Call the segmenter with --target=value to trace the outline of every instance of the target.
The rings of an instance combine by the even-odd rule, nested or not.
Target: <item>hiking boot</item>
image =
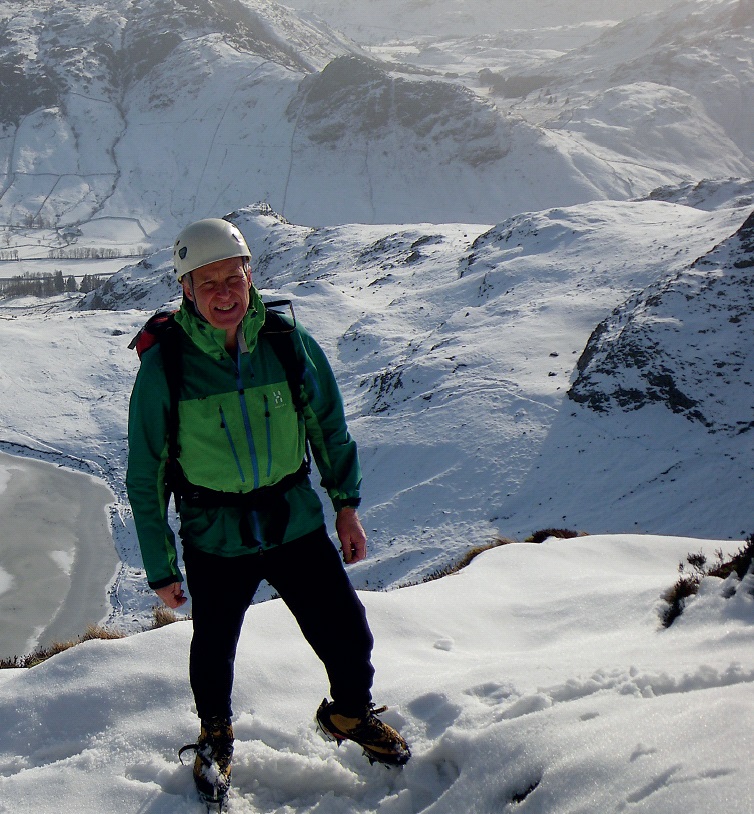
[[[411,755],[408,745],[398,732],[380,720],[377,716],[385,711],[387,707],[375,709],[373,704],[369,705],[359,717],[347,717],[337,712],[334,702],[324,699],[316,714],[316,721],[321,732],[329,739],[336,741],[338,745],[345,740],[353,741],[361,746],[370,763],[378,762],[395,766],[402,766],[408,761]]]
[[[230,787],[231,763],[233,752],[234,735],[232,725],[228,719],[219,717],[206,720],[202,720],[199,738],[197,743],[184,746],[179,750],[179,759],[185,751],[193,750],[196,754],[193,769],[193,776],[198,793],[205,801],[219,803],[224,800]]]

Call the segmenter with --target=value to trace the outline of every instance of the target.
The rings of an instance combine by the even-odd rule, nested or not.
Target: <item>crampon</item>
[[[397,731],[380,720],[377,716],[385,711],[386,707],[376,708],[371,704],[360,716],[350,717],[338,713],[334,703],[324,699],[316,714],[316,721],[320,732],[326,739],[334,741],[340,746],[342,742],[349,740],[361,746],[364,754],[372,764],[376,762],[389,766],[398,767],[407,763],[411,755],[408,745]]]

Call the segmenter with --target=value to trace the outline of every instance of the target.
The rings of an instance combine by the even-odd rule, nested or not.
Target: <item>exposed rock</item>
[[[754,217],[752,213],[736,233],[695,262],[685,271],[651,286],[618,308],[594,330],[578,363],[579,373],[568,394],[571,399],[596,411],[637,410],[655,402],[706,426],[710,432],[739,433],[754,429],[754,356],[751,352],[751,338],[754,331]]]

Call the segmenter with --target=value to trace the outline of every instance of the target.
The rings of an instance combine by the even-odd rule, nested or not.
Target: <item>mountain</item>
[[[94,293],[0,300],[0,450],[93,475],[113,492],[107,515],[120,564],[109,585],[86,585],[73,565],[82,548],[50,516],[52,562],[72,598],[100,589],[110,605],[105,624],[134,633],[151,618],[155,595],[147,587],[125,489],[128,401],[139,360],[127,344],[152,311],[179,302],[169,247],[178,227],[196,216],[228,214],[252,246],[254,280],[266,297],[287,297],[332,362],[365,472],[361,516],[369,537],[369,558],[349,570],[356,585],[362,593],[376,635],[377,701],[412,743],[413,759],[401,773],[369,766],[357,750],[319,742],[310,721],[326,679],[280,601],[263,602],[249,610],[238,659],[234,811],[466,814],[490,811],[710,811],[751,812],[752,577],[706,578],[671,629],[660,629],[663,596],[690,555],[734,554],[751,531],[751,358],[754,180],[751,137],[751,0],[698,0],[611,26],[474,36],[390,47],[360,47],[307,14],[258,0],[112,0],[82,4],[6,0],[0,8],[0,255],[4,269],[90,270],[76,255],[90,248],[144,254]],[[123,810],[170,814],[197,807],[188,768],[178,765],[175,749],[197,735],[184,665],[191,625],[180,623],[118,641],[90,641],[31,669],[0,670],[0,809],[28,812]],[[618,2],[548,3],[507,8],[522,15],[614,11]],[[447,31],[460,4],[406,0],[405,15],[432,14]],[[555,527],[588,533],[568,540],[497,545]],[[391,0],[341,7],[343,14],[384,12],[398,8]],[[19,562],[0,557],[0,591],[10,591]],[[491,546],[459,574],[414,585]],[[0,490],[15,475],[1,465]]]
[[[376,43],[388,40],[410,40],[415,37],[432,38],[487,35],[513,29],[537,29],[566,26],[593,21],[619,21],[645,12],[656,11],[672,5],[674,0],[586,0],[564,3],[560,0],[540,0],[525,4],[511,0],[363,0],[355,2],[348,0],[293,0],[287,4],[301,11],[312,12],[360,43]]]
[[[85,299],[64,295],[59,302],[4,302],[0,321],[2,449],[98,474],[113,489],[112,528],[122,567],[111,590],[114,617],[136,620],[150,607],[124,489],[128,395],[138,361],[126,345],[150,312],[179,300],[168,251],[178,225],[197,215],[229,213],[247,237],[254,256],[254,279],[266,295],[286,296],[331,357],[362,454],[366,486],[363,512],[373,555],[352,572],[359,587],[392,587],[421,578],[500,536],[524,538],[536,529],[563,526],[595,532],[640,531],[733,540],[749,532],[748,496],[753,486],[744,440],[749,376],[742,337],[748,308],[736,268],[754,198],[749,160],[717,121],[697,103],[683,109],[653,105],[682,91],[632,72],[628,84],[608,84],[627,67],[654,69],[652,36],[673,43],[673,21],[683,23],[701,99],[708,100],[725,64],[735,65],[745,80],[750,66],[739,56],[752,31],[740,2],[704,0],[621,24],[569,55],[548,55],[562,90],[569,69],[588,128],[569,130],[557,109],[569,98],[545,87],[521,97],[495,97],[466,78],[381,62],[318,23],[271,4],[166,1],[148,8],[121,2],[82,6],[34,2],[3,5],[8,77],[27,77],[29,92],[6,110],[2,152],[9,170],[0,204],[6,244],[33,258],[59,251],[46,265],[73,274],[69,252],[87,246],[143,247],[148,253]],[[630,365],[642,355],[657,359],[692,409]],[[629,321],[637,342],[624,348],[616,326]],[[714,49],[702,60],[701,31],[706,25]],[[717,338],[689,333],[697,322],[715,328]],[[597,365],[620,350],[616,370],[597,371]],[[727,403],[721,404],[701,372],[712,374]],[[630,390],[636,401],[622,405],[614,395]],[[311,55],[287,46],[310,40]],[[611,63],[604,36],[617,44]]]
[[[746,453],[739,437],[674,412],[672,403],[647,400],[627,414],[617,406],[598,412],[573,397],[590,381],[612,387],[635,374],[626,355],[614,359],[613,379],[589,374],[603,357],[593,352],[595,327],[675,284],[674,280],[698,276],[702,257],[720,257],[737,237],[752,208],[740,205],[752,192],[751,185],[727,183],[663,191],[666,198],[697,199],[698,206],[655,200],[592,203],[517,215],[490,228],[472,224],[308,227],[286,221],[267,206],[247,206],[227,215],[242,229],[253,253],[254,280],[265,296],[291,298],[298,318],[324,344],[343,391],[351,427],[360,447],[365,480],[364,520],[373,539],[371,558],[353,572],[360,587],[386,587],[418,579],[498,535],[522,539],[538,528],[568,527],[596,532],[637,531],[734,538],[748,531],[746,490],[754,485],[744,465]],[[671,346],[689,397],[705,404],[706,418],[721,428],[742,417],[751,401],[740,357],[747,321],[733,297],[743,286],[727,291],[732,311],[719,314],[715,348],[704,368],[697,361],[702,335],[694,339],[682,324]],[[80,318],[99,308],[111,309],[113,325],[129,320],[135,332],[137,316],[180,301],[167,249],[119,272],[80,303]],[[729,461],[733,468],[724,497],[710,493],[701,474],[709,458]],[[121,368],[105,375],[104,391],[118,391],[131,365],[122,343],[114,352]],[[112,482],[120,484],[124,465],[122,452],[112,451]],[[645,356],[657,352],[652,336],[643,332],[636,340]],[[726,389],[719,399],[708,398],[708,371]],[[64,423],[44,422],[58,445]],[[717,298],[713,291],[707,299],[685,306],[702,311]],[[126,562],[139,563],[128,536]],[[656,483],[670,467],[671,488]],[[20,423],[13,404],[6,408],[14,426]],[[710,277],[743,272],[716,268]],[[670,363],[662,355],[648,372]],[[740,314],[741,322],[728,321],[726,314]],[[591,494],[585,484],[599,484]]]
[[[740,437],[754,429],[754,365],[749,348],[750,331],[754,325],[754,212],[734,234],[682,271],[651,286],[619,308],[595,329],[578,363],[579,374],[569,392],[569,398],[596,411],[637,410],[656,402],[694,422],[698,422],[710,432]]]
[[[557,133],[580,145],[613,167],[626,186],[625,195],[646,194],[646,185],[652,172],[671,178],[679,169],[701,178],[723,177],[727,174],[751,177],[754,142],[746,113],[753,102],[754,72],[749,56],[754,35],[754,5],[748,0],[681,3],[664,12],[636,17],[613,27],[592,42],[551,59],[543,59],[519,73],[511,72],[495,81],[494,75],[486,79],[498,93],[514,99],[511,109],[531,122],[541,122],[554,137]]]
[[[166,217],[172,193],[189,202],[176,208],[178,220],[190,219],[194,207],[212,206],[209,199],[198,204],[194,199],[202,184],[202,170],[212,174],[213,143],[226,114],[234,120],[233,140],[241,142],[229,160],[236,169],[248,147],[243,145],[248,117],[258,118],[256,87],[267,80],[270,89],[322,67],[333,57],[359,49],[324,27],[304,21],[285,8],[267,0],[185,0],[160,0],[145,6],[125,0],[77,4],[40,2],[5,2],[0,27],[1,60],[0,119],[4,125],[0,156],[6,177],[0,198],[0,219],[11,228],[24,225],[51,226],[79,225],[94,219],[121,218],[136,225],[135,238],[145,240]],[[230,147],[222,138],[218,145],[220,160]],[[56,234],[57,244],[64,245],[70,234]]]
[[[539,452],[541,463],[531,469],[508,504],[503,520],[514,518],[525,508],[544,519],[548,514],[576,525],[589,516],[588,528],[657,529],[682,525],[693,516],[694,534],[702,534],[709,521],[746,535],[749,522],[748,500],[738,488],[749,481],[754,377],[747,338],[752,326],[751,269],[753,260],[751,187],[739,226],[696,259],[670,263],[654,282],[628,298],[598,323],[577,363],[567,395],[570,407],[564,403]],[[678,190],[678,198],[698,200],[703,190]],[[721,192],[712,184],[708,204]]]
[[[265,0],[164,0],[144,6],[124,0],[80,4],[12,0],[0,9],[0,162],[5,178],[0,194],[0,249],[31,258],[101,246],[137,252],[168,244],[185,222],[264,200],[288,220],[303,224],[422,222],[496,223],[518,213],[603,199],[623,199],[649,194],[656,186],[753,175],[751,136],[745,122],[751,84],[752,29],[745,5],[733,0],[690,2],[615,26],[589,45],[554,55],[509,48],[503,96],[496,92],[495,63],[472,60],[461,75],[368,52],[312,17]],[[523,98],[509,95],[522,83],[531,90]]]

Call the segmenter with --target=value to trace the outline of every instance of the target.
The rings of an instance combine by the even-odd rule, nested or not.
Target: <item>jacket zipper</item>
[[[249,453],[251,458],[253,473],[253,488],[256,489],[260,487],[259,464],[257,454],[252,432],[241,372],[241,343],[239,342],[236,359],[236,379],[237,389]]]

